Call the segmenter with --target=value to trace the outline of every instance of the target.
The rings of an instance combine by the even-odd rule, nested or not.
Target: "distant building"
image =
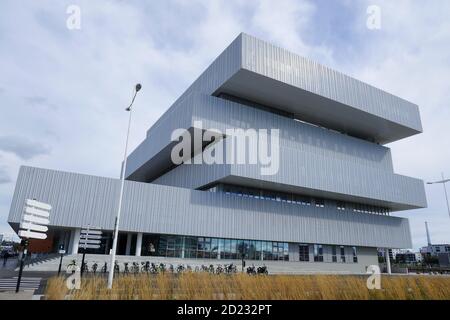
[[[441,253],[450,253],[450,244],[430,244],[430,245],[423,247],[420,249],[420,253],[425,256],[425,255],[430,256],[437,256]]]
[[[409,251],[403,252],[398,252],[396,255],[395,259],[397,263],[408,264],[418,263],[416,253],[413,252],[408,250]]]
[[[438,254],[439,266],[442,267],[450,267],[450,253],[446,252],[448,253],[440,253]]]
[[[399,263],[413,263],[422,262],[422,256],[421,252],[414,252],[410,250],[404,249],[389,249],[389,256],[391,261],[395,261]],[[378,249],[378,256],[384,258],[385,256],[385,250],[385,248]]]
[[[380,257],[385,258],[386,256],[386,250],[383,248],[379,248],[378,251],[378,257]],[[391,261],[396,259],[395,258],[395,257],[393,249],[389,249],[389,257]]]

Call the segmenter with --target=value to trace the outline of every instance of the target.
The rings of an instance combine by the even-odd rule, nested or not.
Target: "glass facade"
[[[242,259],[243,254],[246,260],[276,260],[289,261],[289,245],[285,242],[263,241],[232,239],[201,237],[181,236],[167,235],[152,235],[144,234],[141,252],[142,256],[154,256],[175,257],[182,258],[184,253],[184,258],[213,259]]]
[[[298,249],[298,258],[289,257],[289,243],[284,242],[218,238],[187,236],[169,235],[144,234],[142,243],[141,256],[153,256],[172,257],[192,259],[225,259],[240,260],[244,254],[245,260],[299,261],[306,262],[358,263],[357,247],[350,247],[353,254],[346,259],[346,250],[345,246],[328,245],[320,244],[290,244]]]
[[[351,211],[357,213],[366,213],[384,215],[389,215],[390,213],[389,209],[380,207],[354,203],[348,203],[340,201],[328,200],[316,198],[289,193],[278,192],[247,187],[224,184],[219,184],[208,189],[208,191],[215,192],[223,192],[228,195],[252,198],[262,200],[266,200],[282,202],[296,204],[306,206],[310,206],[313,202],[315,207],[322,208],[329,206],[333,206],[340,211]]]
[[[309,254],[309,245],[307,244],[300,244],[299,247],[299,261],[303,261],[306,262],[310,261]]]
[[[332,246],[332,262],[337,262],[337,248],[336,246]]]
[[[314,244],[314,261],[317,262],[322,262],[324,261],[323,256],[323,246],[319,244]]]

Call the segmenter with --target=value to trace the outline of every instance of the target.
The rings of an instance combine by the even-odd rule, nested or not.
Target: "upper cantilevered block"
[[[382,144],[389,143],[422,132],[418,106],[398,97],[286,50],[275,46],[246,34],[240,34],[229,46],[203,73],[179,99],[183,99],[188,93],[197,92],[213,95],[227,94],[286,112],[299,119],[353,136]]]

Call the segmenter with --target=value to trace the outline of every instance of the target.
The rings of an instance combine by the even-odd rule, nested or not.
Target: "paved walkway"
[[[37,296],[34,296],[33,292],[27,291],[23,292],[20,292],[16,294],[15,292],[0,292],[0,300],[39,300]]]
[[[39,288],[42,278],[40,277],[30,277],[24,276],[21,279],[20,291],[31,291],[33,292]],[[15,291],[17,283],[17,276],[13,277],[10,277],[0,278],[0,292],[5,291]]]

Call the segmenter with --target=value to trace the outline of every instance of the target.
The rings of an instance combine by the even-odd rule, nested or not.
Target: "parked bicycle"
[[[266,266],[264,265],[262,266],[257,268],[257,273],[259,274],[268,275],[268,270]]]
[[[237,269],[236,264],[235,266],[232,262],[230,265],[226,265],[225,267],[225,271],[228,275],[229,274],[237,273]]]
[[[129,272],[129,268],[128,267],[129,263],[127,262],[125,262],[124,265],[124,274],[128,274]]]
[[[89,271],[89,269],[87,261],[85,262],[84,262],[81,268],[82,269],[82,273],[88,273]]]
[[[132,267],[131,271],[135,274],[139,273],[140,269],[139,267],[139,263],[137,262],[133,262],[132,265]]]
[[[256,275],[257,273],[256,269],[254,265],[247,267],[247,274],[250,275]]]
[[[181,273],[185,271],[185,267],[181,264],[179,266],[178,264],[176,271],[177,269],[177,273]]]
[[[219,264],[216,269],[216,274],[220,274],[224,273],[224,269],[222,265],[220,264]]]
[[[141,262],[141,271],[146,272],[148,273],[150,270],[150,262],[148,261],[144,262]]]
[[[92,264],[92,271],[95,275],[98,267],[98,266],[97,262],[94,262],[93,266]]]
[[[159,273],[158,272],[158,268],[155,263],[151,263],[150,269],[150,273],[155,274]]]
[[[76,260],[71,260],[71,261],[67,266],[67,271],[70,271],[71,269],[72,274],[74,274],[77,268],[77,265]]]

